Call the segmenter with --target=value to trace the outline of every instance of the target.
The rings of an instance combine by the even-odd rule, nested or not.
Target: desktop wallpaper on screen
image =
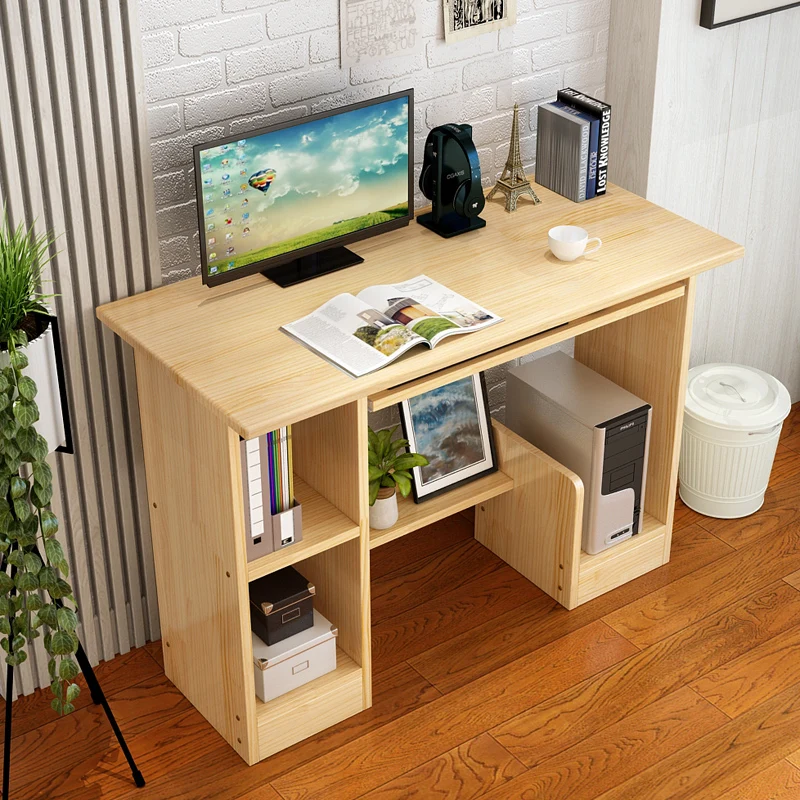
[[[408,215],[408,98],[400,98],[382,103],[202,150],[199,154],[203,217],[208,273],[214,275]]]

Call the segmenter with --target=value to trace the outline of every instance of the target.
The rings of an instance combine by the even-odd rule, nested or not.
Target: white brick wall
[[[559,87],[569,84],[602,96],[605,80],[610,0],[518,0],[517,26],[447,46],[443,40],[441,0],[417,0],[424,39],[423,53],[345,69],[339,67],[338,0],[139,0],[149,129],[151,138],[163,275],[166,283],[199,273],[199,256],[192,159],[192,145],[317,113],[413,86],[415,90],[415,142],[417,161],[421,160],[423,143],[429,129],[448,121],[473,123],[485,184],[492,183],[505,163],[511,108],[519,101],[523,120],[522,150],[527,169],[532,168],[535,150],[536,104],[552,99]],[[488,376],[493,409],[502,415],[505,371],[499,368]]]

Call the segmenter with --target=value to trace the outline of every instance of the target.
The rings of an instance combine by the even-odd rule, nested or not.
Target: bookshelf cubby
[[[680,434],[696,274],[743,257],[743,248],[610,184],[606,196],[579,206],[541,187],[542,205],[507,215],[501,203],[487,203],[485,230],[445,241],[415,224],[357,244],[364,263],[285,290],[256,275],[211,290],[194,278],[120,300],[97,309],[100,319],[134,348],[148,497],[166,675],[249,765],[371,706],[369,550],[474,504],[476,538],[566,607],[570,609],[669,561]],[[597,556],[580,551],[583,487],[577,476],[495,421],[498,472],[420,504],[402,501],[398,523],[389,531],[370,531],[367,489],[367,408],[377,409],[574,337],[575,358],[644,399],[653,409],[643,532]],[[331,297],[376,283],[376,272],[400,282],[422,272],[504,317],[502,324],[407,354],[385,368],[353,380],[281,333],[280,326],[305,316]],[[339,629],[337,670],[264,705],[255,697],[248,595],[248,583],[292,563],[317,586],[317,607]],[[239,442],[289,424],[293,426],[295,494],[303,506],[303,541],[247,563]],[[571,264],[556,262],[546,250],[548,228],[562,224],[581,224],[605,242],[601,252]]]

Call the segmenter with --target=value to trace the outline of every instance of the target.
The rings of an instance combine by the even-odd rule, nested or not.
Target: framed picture
[[[786,0],[702,0],[701,17],[700,24],[704,27],[711,29],[731,24],[763,15],[796,7],[800,7],[800,2],[786,2]]]
[[[445,37],[446,42],[455,42],[515,24],[516,20],[516,0],[443,0]]]
[[[413,485],[414,501],[418,503],[497,470],[492,428],[485,382],[482,374],[476,374],[401,402],[401,419],[405,438],[409,440],[409,450],[426,456],[429,462],[428,466],[413,468]]]

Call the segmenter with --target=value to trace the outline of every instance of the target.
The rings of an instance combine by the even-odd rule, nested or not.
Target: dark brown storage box
[[[291,566],[249,583],[249,593],[251,616],[251,629],[266,645],[273,645],[284,640],[313,626],[313,599],[316,588]]]

